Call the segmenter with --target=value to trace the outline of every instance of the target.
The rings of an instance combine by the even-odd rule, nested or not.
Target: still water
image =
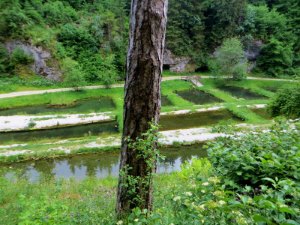
[[[229,93],[235,97],[240,98],[251,100],[256,99],[263,99],[267,98],[267,97],[260,95],[243,88],[234,86],[219,86],[218,89]]]
[[[222,102],[222,100],[217,98],[210,94],[196,89],[189,89],[191,90],[176,91],[175,93],[177,94],[184,99],[198,105],[202,105],[205,104]]]
[[[101,98],[88,99],[76,101],[75,100],[74,104],[68,105],[43,105],[33,106],[19,107],[8,109],[0,109],[0,116],[23,115],[38,115],[45,114],[49,115],[60,114],[71,114],[92,113],[108,111],[111,111],[115,109],[115,105],[111,98],[105,97],[99,97]]]
[[[0,166],[0,175],[12,180],[19,178],[24,178],[31,182],[35,182],[43,178],[65,179],[72,178],[79,180],[89,177],[105,178],[111,176],[115,177],[118,176],[119,168],[119,151],[113,152],[103,152],[98,154],[78,155],[70,157],[23,162],[10,165]],[[208,156],[203,148],[203,144],[195,144],[190,146],[170,147],[160,149],[161,155],[165,156],[165,161],[158,163],[157,173],[168,173],[180,170],[183,163],[191,161],[191,159],[197,157],[199,158]]]

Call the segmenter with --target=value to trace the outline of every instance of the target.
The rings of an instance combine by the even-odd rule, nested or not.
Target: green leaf
[[[268,222],[268,219],[263,216],[262,216],[258,214],[257,214],[253,216],[253,220],[258,223],[267,222]]]

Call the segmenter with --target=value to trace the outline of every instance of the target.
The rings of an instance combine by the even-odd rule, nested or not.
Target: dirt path
[[[39,90],[27,91],[13,92],[4,94],[0,94],[0,99],[11,98],[23,96],[33,95],[37,95],[41,94],[50,93],[65,92],[74,90],[74,88],[56,88],[58,89]],[[266,78],[253,77],[249,77],[246,79],[253,80],[260,80],[281,81],[294,82],[298,82],[295,80],[280,79]],[[85,86],[79,88],[81,89],[86,90],[99,89],[103,89],[107,87],[104,85],[98,85],[96,86]],[[176,80],[181,80],[183,76],[172,76],[168,77],[163,77],[163,81]],[[124,84],[114,84],[109,87],[111,88],[120,88],[124,87]],[[202,78],[206,79],[211,78],[210,76],[199,76]]]

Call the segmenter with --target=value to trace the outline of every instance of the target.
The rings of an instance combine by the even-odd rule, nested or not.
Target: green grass
[[[267,99],[248,100],[235,98],[228,93],[215,88],[219,84],[213,79],[202,79],[204,86],[197,88],[211,94],[225,102],[203,105],[195,105],[178,96],[174,91],[187,90],[193,88],[192,84],[188,82],[179,80],[166,81],[162,83],[162,94],[168,97],[174,106],[161,107],[163,112],[170,112],[178,110],[188,110],[195,111],[196,109],[205,108],[216,106],[221,106],[226,108],[238,117],[242,118],[246,124],[268,124],[271,122],[256,114],[245,106],[257,104],[266,104],[271,100]],[[123,88],[113,88],[111,89],[100,89],[80,91],[78,92],[74,91],[27,96],[4,99],[0,99],[0,109],[7,108],[48,104],[71,104],[80,99],[93,98],[101,96],[111,97],[116,107],[112,114],[116,115],[121,133],[123,125]],[[28,149],[33,152],[25,156],[20,156],[2,157],[1,162],[11,162],[32,159],[36,159],[50,157],[54,157],[67,154],[63,151],[49,151],[49,149],[61,147],[72,151],[72,154],[78,154],[90,152],[110,150],[110,148],[99,148],[95,149],[91,148],[85,148],[84,145],[94,141],[101,143],[101,137],[89,137],[69,139],[64,144],[57,139],[36,141],[27,143],[26,147],[21,146],[8,149],[0,149],[0,153],[6,151],[16,151]],[[225,80],[226,84],[247,88],[256,93],[271,97],[275,94],[262,88],[276,86],[280,87],[284,85],[295,85],[289,82],[247,80],[239,82],[229,80]],[[115,138],[120,138],[120,134],[116,134]],[[14,142],[8,142],[7,144],[14,144]],[[109,146],[111,144],[105,143]]]
[[[117,178],[110,177],[103,179],[97,179],[91,177],[81,181],[77,181],[72,179],[56,181],[48,177],[43,177],[40,182],[34,183],[30,183],[24,179],[18,179],[13,182],[0,177],[0,224],[10,225],[15,224],[106,224],[104,225],[116,224],[118,220],[115,214],[115,210],[117,182]],[[178,192],[182,193],[185,187],[186,177],[190,170],[186,169],[181,172],[177,172],[170,174],[155,175],[154,180],[154,213],[158,213],[166,220],[171,219],[167,224],[171,224],[174,212],[171,210],[173,202],[174,193]],[[206,173],[204,169],[201,173],[204,178]]]

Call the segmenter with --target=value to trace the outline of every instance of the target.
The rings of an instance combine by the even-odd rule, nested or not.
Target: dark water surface
[[[252,111],[258,115],[265,119],[272,119],[271,113],[266,109],[268,108],[255,108],[250,110]]]
[[[32,141],[57,139],[60,140],[71,138],[78,138],[88,136],[97,136],[103,133],[118,133],[118,125],[116,120],[111,122],[105,122],[74,126],[62,128],[50,129],[44,130],[26,131],[14,132],[0,133],[0,144],[11,143],[32,142]],[[202,112],[180,115],[170,115],[161,117],[160,126],[160,130],[168,130],[185,129],[213,125],[225,120],[242,121],[227,110],[220,110],[218,111],[214,111]]]
[[[24,142],[41,140],[46,139],[46,140],[57,139],[64,139],[80,137],[91,136],[97,136],[103,133],[118,133],[118,125],[116,121],[112,122],[106,122],[96,123],[84,125],[75,126],[60,128],[43,130],[27,131],[14,132],[0,133],[0,142],[1,144],[9,142]]]
[[[23,115],[37,115],[46,114],[50,115],[59,114],[72,114],[91,113],[109,111],[115,110],[115,105],[111,98],[105,97],[101,97],[96,99],[89,99],[81,100],[77,101],[70,105],[43,105],[33,106],[19,107],[3,110],[0,109],[0,116]]]
[[[256,99],[266,99],[267,97],[260,95],[243,88],[234,86],[219,86],[218,89],[229,93],[235,97],[240,98],[251,100]]]
[[[195,89],[189,89],[191,90],[176,91],[175,93],[177,94],[184,99],[198,105],[202,105],[205,104],[222,102],[222,100],[217,98],[212,95],[202,91]]]
[[[213,125],[225,120],[242,121],[241,119],[235,116],[227,110],[220,110],[218,111],[214,111],[200,112],[188,114],[178,115],[173,115],[161,116],[160,123],[161,130],[171,130],[182,129],[193,128],[197,127]]]
[[[105,152],[97,154],[82,155],[78,155],[71,157],[52,159],[48,159],[36,161],[32,161],[17,163],[10,165],[0,166],[0,175],[12,180],[19,178],[25,178],[31,182],[35,182],[42,178],[53,178],[58,179],[65,178],[73,178],[77,180],[81,180],[87,177],[91,177],[104,178],[110,176],[118,177],[119,169],[119,151],[114,152]],[[207,153],[203,148],[203,144],[193,144],[195,145],[187,146],[171,147],[163,148],[159,151],[167,158],[164,161],[159,163],[157,173],[168,173],[180,170],[183,163],[188,162],[193,158],[198,157],[206,157]]]

